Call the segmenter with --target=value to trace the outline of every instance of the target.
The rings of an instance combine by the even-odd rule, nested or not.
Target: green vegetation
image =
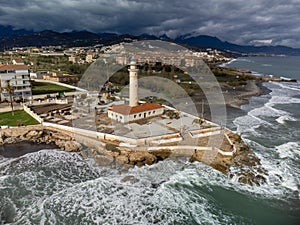
[[[0,57],[2,63],[7,63],[11,62],[11,59],[15,59],[23,57],[22,58],[22,59],[26,65],[29,65],[29,69],[31,72],[46,71],[56,72],[69,74],[74,75],[78,75],[79,79],[81,77],[89,66],[91,64],[72,64],[74,63],[68,61],[68,56],[64,55],[60,56],[47,56],[28,54],[22,53],[24,54],[19,55],[17,54],[12,56],[8,55],[3,55],[3,53]]]
[[[226,83],[231,86],[236,86],[245,85],[247,84],[247,80],[251,80],[256,79],[253,75],[250,75],[248,71],[245,71],[240,69],[222,68],[224,67],[211,66],[210,68],[213,73],[216,77],[218,81],[219,82]]]
[[[6,80],[6,88],[5,88],[7,92],[9,95],[10,102],[11,108],[11,112],[12,116],[14,115],[13,100],[14,88],[12,85],[11,87],[10,80]]]
[[[11,112],[8,112],[0,113],[0,125],[16,126],[21,125],[32,125],[39,124],[38,122],[23,110],[18,110],[14,111],[14,116],[12,116]]]
[[[73,89],[58,85],[46,82],[32,82],[32,93],[33,95],[46,94],[61,92],[72,92],[77,90]]]

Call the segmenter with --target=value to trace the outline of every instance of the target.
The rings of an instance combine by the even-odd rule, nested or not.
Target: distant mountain
[[[109,45],[118,43],[123,42],[127,42],[134,39],[137,39],[138,37],[131,35],[120,35],[108,33],[102,33],[98,34],[87,31],[79,31],[65,32],[61,33],[49,30],[38,32],[31,34],[24,35],[12,37],[8,37],[0,38],[0,50],[7,49],[14,47],[18,47],[33,46],[37,47],[46,46],[64,46],[68,47],[77,46],[91,46],[100,44],[105,45]]]
[[[193,37],[190,33],[179,37],[174,40],[169,38],[166,34],[159,37],[153,35],[145,34],[138,36],[127,34],[120,35],[112,33],[98,33],[98,34],[87,31],[80,31],[64,32],[62,33],[49,30],[33,33],[32,31],[20,30],[15,30],[10,26],[0,26],[0,51],[4,49],[9,49],[13,47],[18,47],[33,46],[37,47],[53,45],[54,46],[64,46],[68,47],[77,46],[109,45],[110,45],[122,42],[129,42],[133,40],[143,40],[147,39],[154,40],[160,40],[171,41],[189,47],[196,49],[211,48],[229,52],[251,54],[277,54],[296,55],[300,55],[300,49],[298,49],[282,46],[247,46],[237,45],[229,42],[223,41],[215,37],[205,35],[201,35]]]
[[[172,41],[171,37],[170,39],[166,34],[162,34],[164,35],[159,36],[159,39],[163,41]]]
[[[231,43],[226,41],[222,41],[216,37],[209,36],[205,35],[201,35],[193,37],[191,35],[187,34],[188,35],[181,36],[175,39],[175,42],[187,45],[194,46],[201,48],[211,48],[218,49],[224,51],[228,51],[240,53],[253,54],[279,54],[296,55],[300,55],[300,49],[283,46],[244,46]]]
[[[26,34],[30,34],[35,33],[31,30],[19,29],[15,29],[11,26],[6,26],[0,25],[0,38],[9,37],[13,37]]]

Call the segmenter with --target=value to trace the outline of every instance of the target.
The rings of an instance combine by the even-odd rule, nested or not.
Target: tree
[[[13,100],[14,88],[10,83],[10,80],[6,80],[6,85],[5,89],[8,94],[10,99],[10,103],[12,111],[12,116],[14,116]]]

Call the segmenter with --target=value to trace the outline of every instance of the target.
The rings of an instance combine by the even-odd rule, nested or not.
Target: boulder
[[[81,147],[82,148],[81,144],[75,141],[66,141],[64,144],[64,150],[68,152],[76,152],[80,151]]]
[[[69,141],[73,139],[69,136],[62,133],[54,132],[51,133],[51,138],[54,139]]]
[[[129,175],[131,176],[126,176],[123,178],[122,178],[121,182],[125,182],[123,183],[127,182],[130,182],[132,184],[139,182],[139,178],[138,180],[136,177]]]
[[[116,156],[116,160],[120,163],[126,164],[130,161],[129,160],[128,156],[124,155],[118,155],[120,156]]]
[[[240,142],[241,141],[241,137],[237,134],[233,133],[230,133],[228,136],[229,138],[235,141]]]
[[[151,165],[157,161],[156,157],[153,155],[145,151],[146,152],[142,151],[138,152],[132,152],[129,156],[129,163],[132,165],[136,165],[141,166],[147,164],[147,165]]]
[[[163,149],[159,150],[156,150],[150,151],[151,154],[155,156],[156,156],[157,160],[162,160],[168,158],[172,153],[173,152],[169,149]]]
[[[43,133],[43,131],[33,130],[29,131],[25,136],[26,138],[30,140],[31,139],[36,139],[41,137]]]
[[[4,140],[3,144],[12,144],[18,142],[19,142],[18,138],[14,137],[9,137]]]
[[[95,155],[94,158],[95,161],[98,165],[103,166],[107,166],[111,165],[114,161],[114,158],[112,156],[108,155]]]

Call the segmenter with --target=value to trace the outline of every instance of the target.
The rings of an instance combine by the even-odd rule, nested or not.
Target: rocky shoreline
[[[115,164],[128,168],[132,166],[138,166],[151,165],[165,159],[170,158],[175,160],[179,157],[180,158],[184,157],[192,162],[197,161],[203,162],[222,172],[230,177],[238,175],[239,176],[238,181],[244,183],[252,185],[259,185],[265,182],[264,175],[267,173],[262,168],[259,160],[252,151],[242,140],[239,135],[231,133],[230,132],[229,137],[233,142],[237,150],[236,154],[232,157],[226,157],[222,156],[216,152],[211,152],[211,156],[204,151],[196,150],[191,154],[185,154],[184,148],[180,151],[171,151],[170,149],[150,150],[140,151],[129,148],[116,146],[115,144],[109,143],[94,144],[85,146],[77,141],[73,134],[65,131],[40,125],[36,125],[32,126],[2,129],[0,133],[0,145],[4,146],[24,142],[36,144],[47,144],[58,148],[67,152],[77,152],[84,157],[92,157],[99,166],[107,166]],[[89,137],[80,137],[86,140],[87,143],[92,143]],[[230,168],[235,167],[235,172],[233,175]]]

